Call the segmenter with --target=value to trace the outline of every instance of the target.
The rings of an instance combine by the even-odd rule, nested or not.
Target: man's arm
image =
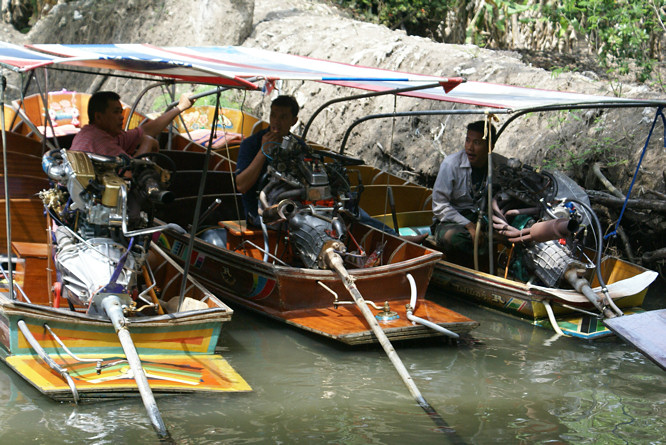
[[[267,159],[262,150],[261,147],[248,166],[241,170],[236,176],[236,187],[239,192],[245,193],[251,189],[258,180]],[[266,144],[281,143],[282,138],[275,133],[269,131],[262,136],[261,143],[262,149]],[[241,145],[241,152],[243,148]],[[239,157],[241,156],[239,152]]]
[[[186,95],[184,94],[180,97],[178,105],[173,108],[168,110],[156,119],[145,122],[142,126],[144,133],[154,138],[155,138],[168,126],[171,121],[184,111],[190,108],[195,103]]]
[[[452,203],[454,191],[455,175],[454,168],[460,168],[455,166],[449,161],[445,160],[441,165],[433,188],[432,201],[433,212],[439,221],[450,221],[467,227],[468,224],[474,225],[466,218],[454,207]]]
[[[133,156],[137,157],[147,153],[153,152],[157,152],[159,149],[159,145],[157,140],[153,137],[144,133],[142,137],[139,145]]]
[[[262,151],[259,150],[250,164],[236,176],[236,187],[239,192],[245,193],[250,190],[257,181],[258,180],[264,165],[266,158]]]

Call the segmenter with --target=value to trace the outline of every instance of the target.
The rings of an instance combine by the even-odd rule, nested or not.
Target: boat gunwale
[[[590,304],[587,300],[583,301],[582,296],[580,300],[573,301],[567,300],[542,289],[542,286],[536,286],[516,280],[509,279],[479,271],[444,260],[439,260],[435,267],[435,274],[448,274],[472,282],[477,282],[481,280],[488,286],[500,291],[511,290],[519,294],[511,296],[527,301],[540,303],[544,301],[563,302],[569,305],[578,305],[586,307]],[[637,275],[641,273],[650,271],[650,269],[613,257],[605,257],[602,261],[609,259],[619,260],[628,265],[636,269]],[[614,301],[631,295],[613,297]]]
[[[213,255],[218,262],[236,267],[246,265],[252,266],[247,268],[247,270],[273,278],[280,276],[299,276],[330,280],[334,279],[339,280],[339,276],[333,271],[325,269],[314,269],[291,266],[284,266],[267,262],[223,247],[217,246],[195,237],[196,250],[205,254]],[[434,265],[442,258],[442,253],[424,246],[416,245],[424,250],[422,254],[397,262],[374,267],[348,270],[351,275],[363,279],[366,275],[375,275],[379,273],[383,275],[394,273],[398,270],[407,268],[411,270],[425,266],[430,263]],[[168,234],[181,242],[187,242],[190,234],[181,234],[168,229]],[[224,251],[223,255],[216,254]],[[233,258],[224,258],[228,256]]]
[[[76,311],[72,311],[68,309],[58,308],[19,301],[10,300],[4,293],[0,295],[0,312],[6,315],[27,316],[55,322],[79,322],[87,324],[105,326],[112,325],[111,321],[100,316],[92,316]],[[230,319],[233,311],[224,307],[218,307],[199,310],[194,310],[169,314],[129,318],[128,326],[136,325],[147,326],[181,325],[201,323],[210,320]]]

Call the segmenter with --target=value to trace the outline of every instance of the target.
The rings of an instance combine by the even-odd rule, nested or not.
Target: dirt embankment
[[[255,1],[225,0],[217,2],[202,0],[145,0],[91,1],[60,2],[26,37],[3,27],[3,39],[16,43],[31,42],[75,43],[144,42],[160,45],[240,45],[342,62],[415,73],[464,77],[471,80],[536,88],[645,99],[663,97],[664,93],[642,85],[610,83],[589,71],[552,73],[531,65],[518,53],[486,50],[472,45],[447,45],[352,19],[327,2],[300,0]],[[527,115],[511,123],[498,142],[496,150],[510,157],[517,157],[530,165],[562,168],[587,188],[604,188],[592,172],[592,164],[599,162],[603,171],[618,188],[626,194],[654,118],[654,109],[643,108],[626,111],[586,111]],[[478,117],[420,117],[370,121],[355,128],[347,144],[346,152],[430,186],[443,157],[462,148],[465,124]],[[339,149],[345,130],[357,119],[365,115],[398,111],[451,108],[445,104],[414,99],[385,97],[334,105],[315,120],[308,136],[335,149]],[[656,198],[653,193],[666,192],[663,130],[658,126],[643,159],[632,197]],[[317,107],[329,99],[352,93],[327,85],[291,81],[281,83],[280,92],[295,95],[302,107],[301,117],[305,122]],[[632,243],[636,254],[666,245],[666,225],[658,215],[647,212],[628,222],[627,230],[636,234]],[[259,94],[240,93],[234,98],[258,115],[266,116],[270,99]],[[52,80],[56,87],[87,89],[86,81],[70,76]],[[106,87],[116,89],[129,100],[138,89],[121,80],[107,83]],[[651,219],[650,245],[646,246],[640,232]],[[612,208],[605,224],[611,224],[619,212]],[[498,126],[507,121],[507,115],[498,115]]]

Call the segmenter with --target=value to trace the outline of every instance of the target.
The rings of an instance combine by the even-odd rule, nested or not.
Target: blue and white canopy
[[[81,67],[96,68],[111,72],[126,72],[190,82],[250,89],[260,89],[279,80],[316,81],[372,91],[392,91],[398,89],[413,89],[397,93],[412,97],[456,103],[471,106],[516,111],[558,106],[587,105],[604,106],[666,105],[666,99],[646,101],[511,86],[482,82],[466,82],[460,77],[451,78],[399,72],[273,52],[254,48],[229,46],[191,47],[161,47],[145,44],[101,44],[79,45],[39,44],[23,47],[0,42],[0,64],[18,72],[25,72],[41,67],[63,65],[73,69]]]

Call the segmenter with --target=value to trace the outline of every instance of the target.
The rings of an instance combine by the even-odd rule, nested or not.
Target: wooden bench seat
[[[18,258],[16,272],[17,278],[22,278],[23,285],[22,286],[24,292],[32,303],[37,304],[50,305],[51,287],[48,278],[47,266],[48,266],[49,247],[46,243],[18,242],[11,243],[13,253]],[[19,293],[19,300],[23,299],[22,294]]]

